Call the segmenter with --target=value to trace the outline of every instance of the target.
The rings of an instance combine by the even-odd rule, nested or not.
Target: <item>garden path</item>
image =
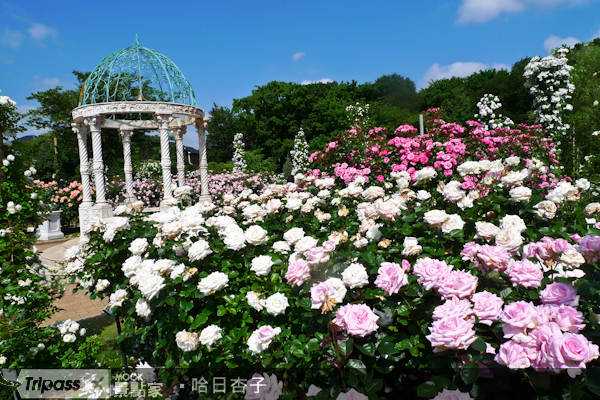
[[[65,294],[53,304],[62,310],[43,322],[44,327],[55,322],[70,319],[76,321],[89,318],[96,317],[102,314],[102,311],[108,303],[108,299],[103,300],[99,299],[91,300],[85,295],[85,291],[80,291],[73,293],[74,284],[69,284],[66,288]],[[42,264],[48,268],[52,274],[62,274],[62,264],[65,250],[79,243],[79,237],[71,239],[64,239],[52,241],[35,243],[39,250]]]

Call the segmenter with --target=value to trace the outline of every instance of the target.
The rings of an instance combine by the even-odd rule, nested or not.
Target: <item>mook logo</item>
[[[93,398],[98,399],[110,397],[110,370],[98,369],[83,369],[79,370],[73,369],[25,369],[20,371],[17,380],[18,387],[17,391],[22,398],[65,399],[63,398],[82,399]]]

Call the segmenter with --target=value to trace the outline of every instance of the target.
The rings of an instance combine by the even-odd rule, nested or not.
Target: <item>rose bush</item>
[[[126,320],[120,340],[130,336],[148,345],[141,350],[164,382],[186,382],[202,374],[216,376],[224,370],[248,378],[268,376],[271,398],[291,398],[295,394],[316,394],[315,399],[348,398],[397,398],[400,392],[408,398],[508,398],[517,393],[524,398],[573,396],[580,399],[600,395],[598,365],[600,279],[599,228],[591,218],[599,214],[585,186],[554,173],[553,143],[529,134],[537,129],[485,131],[476,125],[465,128],[433,118],[428,136],[387,138],[383,129],[374,129],[369,134],[349,133],[356,146],[346,152],[343,140],[312,158],[333,161],[327,168],[314,169],[286,185],[269,185],[261,192],[246,191],[226,197],[221,205],[206,203],[150,215],[132,211],[125,222],[96,221],[89,230],[90,240],[85,250],[85,267],[74,275],[93,281],[87,286],[92,298],[124,293],[113,306]],[[94,289],[99,279],[111,282],[102,292]],[[260,393],[247,391],[246,398],[262,398]]]

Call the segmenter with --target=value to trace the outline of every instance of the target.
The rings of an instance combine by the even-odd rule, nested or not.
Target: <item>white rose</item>
[[[188,256],[191,261],[195,261],[202,260],[214,251],[210,250],[209,244],[206,240],[201,239],[191,245],[188,250]]]
[[[113,214],[116,215],[120,215],[128,211],[128,209],[126,205],[120,205],[114,209]]]
[[[5,158],[9,161],[12,162],[16,159],[15,158],[14,155],[10,154]]]
[[[507,165],[512,166],[518,165],[520,162],[520,158],[515,156],[511,157],[506,158],[505,163],[506,161]]]
[[[449,215],[448,219],[443,223],[442,228],[442,232],[445,233],[449,233],[453,230],[459,229],[462,230],[465,224],[465,223],[458,214],[451,214],[453,215]]]
[[[379,215],[383,220],[388,221],[395,221],[395,217],[399,215],[401,212],[400,208],[394,203],[390,201],[385,201],[387,202],[382,202],[377,204],[377,211]]]
[[[269,255],[262,255],[253,259],[251,265],[252,263],[250,270],[255,272],[259,276],[266,276],[270,274],[271,268],[274,264],[274,263]]]
[[[545,200],[540,202],[533,207],[536,209],[535,213],[539,218],[544,219],[552,219],[555,217],[557,210],[556,204],[552,201],[548,200]]]
[[[135,307],[137,315],[141,317],[148,318],[151,314],[151,309],[148,302],[145,299],[141,298],[137,300]]]
[[[582,254],[580,253],[576,250],[572,248],[565,252],[560,255],[560,260],[564,263],[572,267],[578,267],[586,262],[586,261]]]
[[[114,307],[120,307],[126,299],[127,297],[127,293],[125,289],[119,289],[114,292],[114,293],[110,295],[110,300],[108,306],[108,307],[111,311]]]
[[[333,278],[329,278],[324,282],[327,282],[331,284],[336,291],[337,293],[334,298],[337,304],[339,304],[343,303],[344,298],[347,292],[347,290],[346,286],[342,280],[341,279],[332,277]]]
[[[70,333],[63,335],[63,341],[67,343],[71,343],[75,341],[76,341],[76,336],[74,334]]]
[[[29,170],[25,170],[24,172],[24,176],[29,177],[31,176],[31,171]]]
[[[222,329],[216,325],[209,325],[201,331],[199,339],[202,344],[210,348],[214,344],[220,339],[222,338],[222,332],[221,334]]]
[[[200,290],[206,296],[210,295],[228,286],[228,276],[224,273],[216,271],[210,274],[206,277],[200,280],[197,286],[198,290]]]
[[[491,223],[485,222],[476,222],[475,225],[477,233],[475,236],[476,240],[478,238],[484,239],[489,242],[493,238],[502,230],[500,228]]]
[[[148,300],[150,300],[158,295],[161,290],[165,287],[165,280],[162,276],[154,274],[148,273],[144,273],[140,275],[138,287],[142,295]],[[172,261],[171,259],[166,261]]]
[[[243,249],[246,245],[246,238],[243,229],[236,226],[231,226],[224,231],[225,236],[224,241],[225,246],[229,249],[236,251]]]
[[[110,281],[109,281],[105,279],[101,279],[97,281],[95,288],[95,290],[99,292],[103,291],[110,285]]]
[[[280,314],[284,314],[286,309],[289,305],[287,297],[281,293],[275,293],[267,298],[265,302],[265,307],[267,311],[270,315],[276,316]]]
[[[293,245],[295,244],[306,235],[304,231],[303,228],[298,227],[294,227],[284,233],[283,238],[289,245]]]
[[[412,178],[416,181],[418,182],[428,180],[433,178],[437,175],[437,171],[432,167],[427,167],[415,172]]]
[[[456,202],[462,199],[466,196],[466,191],[460,189],[461,183],[457,181],[452,181],[445,185],[443,190],[443,194],[446,200]]]
[[[385,192],[383,188],[378,186],[370,186],[370,187],[363,191],[362,194],[363,198],[370,201],[374,200],[379,197],[383,198],[385,196]]]
[[[357,287],[359,288],[369,284],[368,275],[366,269],[362,264],[356,263],[351,263],[342,273],[342,279],[345,285],[352,289]]]
[[[303,203],[301,199],[295,198],[287,198],[286,208],[290,211],[299,210],[302,206]]]
[[[253,221],[261,220],[266,214],[267,212],[259,205],[255,204],[247,206],[243,209],[242,214],[246,220]]]
[[[246,297],[248,302],[251,307],[258,311],[262,311],[264,307],[264,300],[260,299],[259,294],[254,291],[250,291],[246,293]]]
[[[266,203],[265,208],[267,213],[269,214],[273,214],[277,213],[282,206],[283,205],[280,199],[271,199]]]
[[[586,179],[585,178],[581,178],[576,181],[576,187],[582,190],[588,190],[591,186],[590,182]]]
[[[197,349],[199,344],[199,339],[197,333],[192,333],[184,330],[176,333],[176,342],[177,346],[185,352],[193,351]]]
[[[127,278],[131,278],[141,266],[142,260],[140,256],[131,256],[123,263],[122,268],[121,268]]]
[[[316,246],[317,246],[318,240],[309,236],[305,236],[296,243],[295,248],[295,252],[302,253],[306,252],[307,251]]]
[[[457,167],[457,171],[462,175],[460,176],[472,175],[476,175],[480,173],[481,172],[481,168],[479,162],[475,161],[466,161]]]
[[[524,232],[527,228],[524,221],[519,216],[515,215],[505,215],[500,221],[500,229],[503,230],[514,229],[520,232]]]
[[[510,172],[506,175],[501,178],[501,182],[509,186],[519,185],[523,184],[523,180],[529,176],[529,171],[527,170],[523,170],[521,171],[514,171]]]
[[[144,253],[147,249],[149,245],[148,240],[145,238],[138,238],[131,242],[131,243],[128,249],[133,255],[140,255]]]
[[[380,230],[379,229],[379,225],[377,224],[372,225],[367,231],[365,235],[367,239],[371,242],[375,242],[379,241],[382,237],[383,236]]]
[[[585,214],[590,215],[600,212],[600,203],[596,203],[598,202],[594,203],[590,203],[586,206],[584,210]]]
[[[532,190],[529,188],[523,186],[519,186],[511,189],[509,192],[512,201],[529,201],[530,198],[532,194]]]
[[[429,199],[431,198],[431,194],[428,191],[424,190],[418,190],[416,196],[417,194],[417,199],[420,201],[424,201]]]
[[[504,247],[508,252],[513,253],[517,252],[523,243],[523,239],[519,231],[514,229],[507,229],[505,230],[501,230],[495,237],[496,245],[500,245]]]
[[[288,254],[291,250],[291,249],[289,245],[286,241],[278,241],[273,244],[272,249],[276,252],[284,254]]]
[[[409,256],[416,255],[420,254],[422,250],[422,246],[418,244],[418,241],[416,237],[406,237],[405,236],[403,245],[404,247],[401,254],[407,257]]]
[[[424,215],[424,221],[433,227],[440,227],[449,217],[449,216],[445,211],[441,210],[433,210],[426,212]]]
[[[253,225],[248,228],[245,232],[245,237],[247,242],[255,246],[260,245],[265,245],[268,241],[268,232],[261,227],[257,225]]]

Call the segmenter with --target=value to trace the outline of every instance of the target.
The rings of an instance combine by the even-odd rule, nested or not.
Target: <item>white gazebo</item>
[[[169,131],[175,136],[178,183],[179,187],[185,185],[185,168],[183,138],[188,126],[194,125],[198,131],[199,144],[201,191],[200,201],[209,201],[206,147],[206,121],[204,111],[196,106],[196,99],[192,88],[179,69],[165,56],[153,50],[141,47],[137,38],[133,46],[120,50],[104,58],[92,72],[86,81],[81,93],[79,105],[72,113],[74,121],[72,127],[78,138],[81,180],[83,188],[83,201],[79,208],[80,229],[83,236],[90,221],[95,217],[105,219],[113,216],[112,208],[106,201],[104,166],[102,154],[102,129],[118,129],[123,142],[124,166],[127,198],[126,203],[131,204],[136,200],[133,191],[133,172],[130,143],[134,130],[158,130],[160,134],[161,162],[163,186],[163,199],[160,209],[165,209],[173,201]],[[95,203],[92,198],[90,183],[90,169],[87,145],[87,134],[91,132],[94,181],[96,192]]]

